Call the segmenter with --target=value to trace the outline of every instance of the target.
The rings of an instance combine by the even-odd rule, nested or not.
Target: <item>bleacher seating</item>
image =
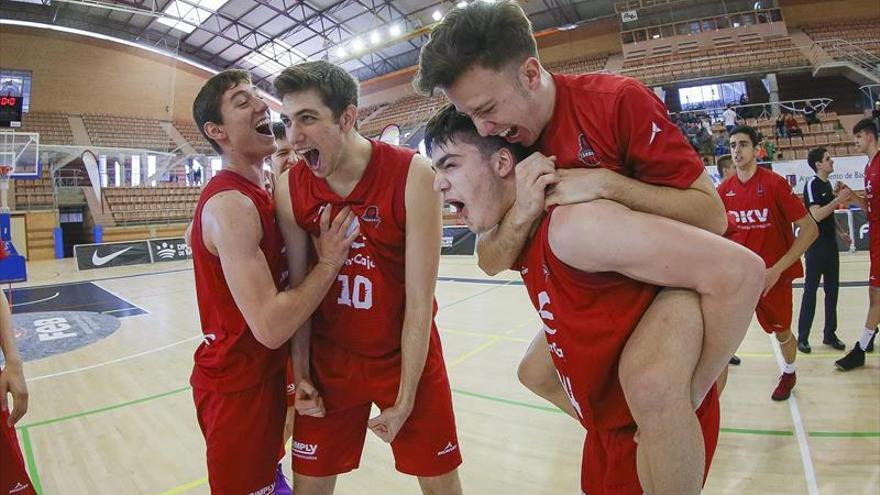
[[[194,149],[199,153],[210,155],[216,155],[216,153],[206,139],[202,136],[195,123],[189,119],[185,121],[173,121],[172,123],[175,128]]]
[[[652,85],[701,77],[720,76],[728,74],[744,73],[783,68],[806,67],[809,63],[798,47],[793,44],[790,38],[784,37],[771,40],[761,40],[760,43],[742,41],[724,46],[717,45],[711,48],[698,48],[655,57],[625,59],[622,74],[639,79],[648,85]]]
[[[875,55],[880,56],[880,17],[865,19],[857,19],[827,23],[821,23],[802,26],[803,31],[817,42],[834,39],[840,39],[848,41]]]
[[[551,72],[569,74],[580,74],[600,71],[605,68],[609,56],[606,54],[602,55],[589,57],[584,57],[561,61],[548,64],[546,68]]]
[[[428,99],[419,95],[407,96],[388,105],[376,113],[375,117],[368,119],[360,124],[360,132],[368,136],[378,135],[388,124],[397,124],[403,128],[426,121],[449,100],[441,93]]]
[[[14,209],[20,211],[27,211],[45,209],[54,209],[54,197],[55,191],[49,169],[49,167],[43,167],[41,177],[37,179],[18,179],[14,180],[14,198],[15,204]]]
[[[170,137],[160,126],[157,120],[133,117],[127,117],[97,114],[84,114],[82,118],[92,143],[99,146],[146,149],[161,151],[168,151],[176,147]]]
[[[117,187],[103,189],[105,208],[109,208],[115,222],[125,224],[141,223],[145,224],[178,222],[191,220],[201,189],[201,187],[160,185],[159,187]]]
[[[444,94],[440,93],[430,98],[414,95],[405,97],[370,112],[364,112],[367,116],[360,119],[359,128],[362,133],[369,136],[378,135],[388,124],[396,124],[404,128],[427,121],[435,112],[448,102]],[[584,73],[598,71],[604,69],[609,55],[599,55],[601,56],[583,57],[549,64],[547,68],[551,71],[565,73]]]
[[[59,113],[45,113],[29,112],[22,115],[22,127],[17,131],[26,132],[35,132],[40,134],[39,139],[41,144],[54,145],[74,145],[74,140],[67,116]]]

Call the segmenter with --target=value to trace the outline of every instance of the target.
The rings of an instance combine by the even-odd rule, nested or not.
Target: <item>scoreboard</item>
[[[5,127],[20,127],[21,125],[23,105],[23,98],[20,96],[13,96],[0,96],[0,128]]]

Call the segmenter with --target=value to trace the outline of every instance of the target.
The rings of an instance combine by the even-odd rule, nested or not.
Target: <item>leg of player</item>
[[[296,491],[296,495],[332,495],[334,491],[337,478],[337,476],[315,477],[304,475],[294,472],[294,486]]]
[[[658,295],[641,320],[628,341],[621,357],[619,368],[620,381],[631,412],[638,427],[637,463],[640,482],[645,492],[655,495],[664,494],[699,494],[702,486],[705,461],[705,448],[700,426],[692,399],[692,379],[703,345],[703,323],[699,296],[691,290],[663,289]]]
[[[579,421],[574,408],[560,381],[559,376],[553,363],[544,333],[543,328],[533,339],[518,367],[518,379],[527,389],[555,405],[570,416]]]
[[[418,477],[419,484],[423,495],[460,495],[463,493],[457,468],[450,472],[439,476],[427,477]]]
[[[719,396],[720,396],[726,386],[727,378],[728,378],[729,366],[727,366],[716,382],[718,388],[718,392]]]
[[[790,328],[775,333],[776,338],[780,345],[784,361],[784,368],[778,384],[771,396],[773,400],[779,401],[788,399],[793,388],[796,382],[795,373],[795,362],[797,354],[797,341]]]
[[[865,352],[869,352],[873,351],[874,339],[877,332],[876,326],[880,323],[880,288],[869,287],[869,306],[864,329],[859,339],[845,357],[835,362],[835,366],[842,371],[847,371],[864,366],[865,362]]]

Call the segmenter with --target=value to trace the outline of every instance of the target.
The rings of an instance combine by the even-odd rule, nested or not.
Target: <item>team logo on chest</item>
[[[374,227],[378,227],[381,222],[378,206],[372,205],[366,207],[363,214],[361,215],[361,219],[365,222],[372,224]]]
[[[579,137],[579,146],[578,157],[579,161],[585,165],[592,166],[599,166],[599,160],[595,152],[587,139],[585,134],[581,133]]]

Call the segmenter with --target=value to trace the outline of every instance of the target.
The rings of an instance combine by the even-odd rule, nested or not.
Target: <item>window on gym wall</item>
[[[679,97],[682,110],[690,110],[706,108],[718,108],[726,106],[727,102],[737,104],[740,100],[741,96],[746,93],[745,81],[735,81],[708,85],[704,85],[684,88],[679,88]]]
[[[139,186],[141,183],[141,170],[140,155],[132,155],[131,160],[131,186]]]

